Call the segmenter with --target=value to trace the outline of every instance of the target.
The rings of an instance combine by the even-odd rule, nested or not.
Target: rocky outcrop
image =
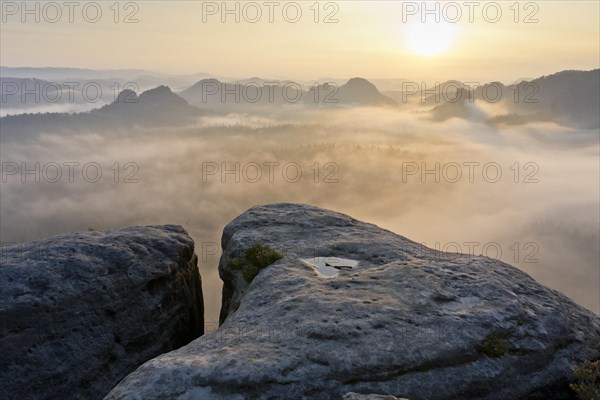
[[[129,228],[108,232],[90,232],[70,234],[30,243],[3,247],[0,263],[0,356],[3,364],[0,370],[0,399],[100,399],[124,377],[148,359],[182,346],[203,333],[203,308],[201,287],[193,241],[181,227],[168,225]]]
[[[350,392],[346,394],[343,398],[343,400],[408,400],[403,398],[398,398],[394,396],[390,395],[368,394],[359,394]]]
[[[373,225],[364,223],[342,214],[305,205],[279,204],[251,208],[226,226],[222,242],[224,251],[218,268],[225,281],[221,327],[186,346],[145,363],[110,392],[106,399],[324,399],[342,398],[346,393],[380,393],[417,400],[458,399],[562,399],[575,398],[567,384],[573,377],[571,362],[599,358],[600,318],[559,293],[536,283],[529,275],[509,265],[486,257],[440,253]],[[261,261],[275,262],[266,267]]]

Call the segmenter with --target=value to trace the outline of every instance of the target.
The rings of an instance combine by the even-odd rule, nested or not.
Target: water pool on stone
[[[340,270],[348,270],[353,268],[358,265],[358,261],[344,258],[336,257],[315,257],[300,260],[313,267],[317,272],[317,273],[326,277],[334,277],[338,275]]]

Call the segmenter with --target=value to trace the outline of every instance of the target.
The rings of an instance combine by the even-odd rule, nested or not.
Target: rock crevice
[[[220,328],[175,351],[152,359],[122,381],[106,399],[291,399],[341,399],[346,393],[380,393],[413,400],[482,399],[489,400],[522,399],[576,399],[567,383],[573,379],[572,362],[599,358],[600,318],[559,293],[541,285],[513,266],[486,257],[440,253],[386,230],[339,213],[299,204],[277,204],[253,207],[227,225],[223,234],[223,253],[218,269],[224,281],[222,320]],[[258,243],[284,256],[258,273],[249,284],[239,271],[231,267],[231,261]],[[336,276],[324,276],[303,260],[318,257],[337,258],[358,261],[352,268],[340,268]]]

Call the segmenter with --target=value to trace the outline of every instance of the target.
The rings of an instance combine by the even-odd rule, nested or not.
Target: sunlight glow
[[[444,22],[428,22],[424,23],[414,23],[407,25],[404,33],[407,47],[411,52],[424,56],[437,56],[447,51],[451,46],[454,41],[457,29],[455,24]]]

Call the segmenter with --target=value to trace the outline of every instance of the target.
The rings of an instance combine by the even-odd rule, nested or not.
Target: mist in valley
[[[599,229],[599,154],[597,129],[577,129],[543,121],[513,126],[453,118],[438,122],[416,108],[357,108],[317,109],[297,108],[252,114],[244,112],[197,116],[193,123],[177,127],[102,129],[40,131],[36,137],[4,137],[0,152],[3,165],[2,189],[0,193],[1,241],[5,245],[81,230],[104,230],[133,225],[181,224],[195,240],[203,284],[206,323],[218,321],[222,287],[217,269],[222,228],[232,219],[253,205],[280,202],[306,203],[341,212],[382,227],[439,250],[487,255],[517,266],[542,283],[560,291],[596,313],[600,312]]]

